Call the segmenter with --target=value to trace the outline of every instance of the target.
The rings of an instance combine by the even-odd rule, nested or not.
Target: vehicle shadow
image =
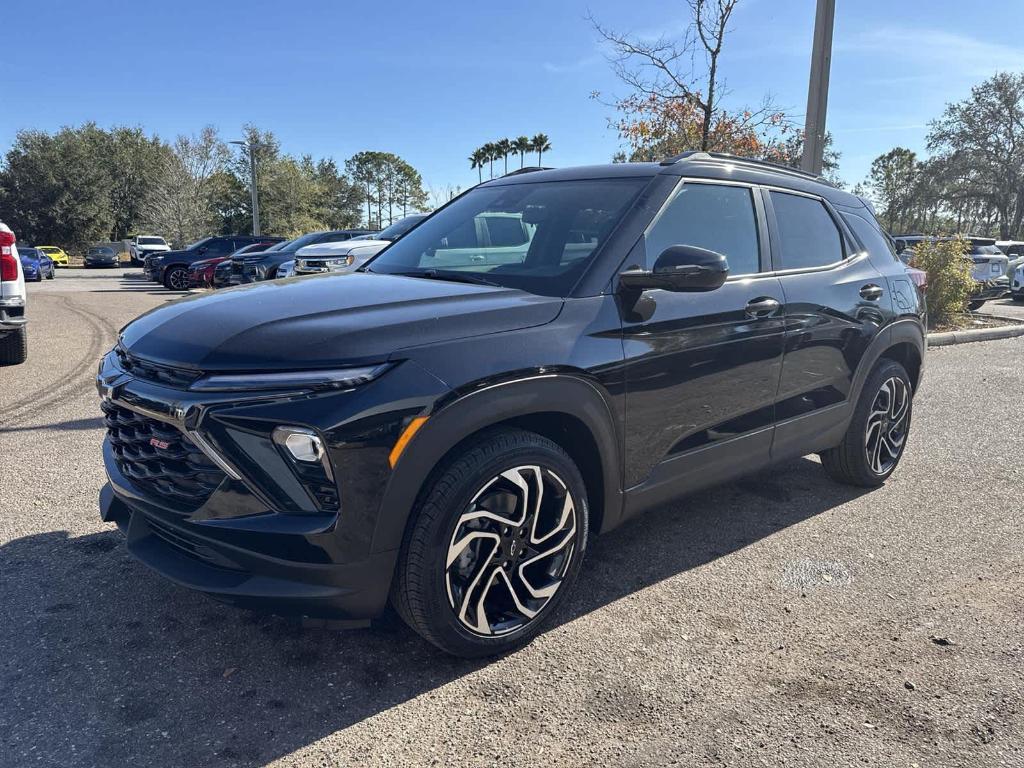
[[[22,537],[0,547],[0,725],[7,764],[79,766],[192,765],[263,765],[468,674],[491,662],[455,660],[435,650],[389,614],[371,630],[340,632],[302,628],[286,620],[227,607],[177,587],[150,572],[126,555],[117,530],[77,537],[62,531]],[[848,501],[864,491],[830,483],[816,462],[804,458],[720,489],[698,494],[638,519],[593,542],[581,575],[581,583],[559,623],[569,623],[639,590],[729,554]]]
[[[104,427],[104,421],[102,417],[92,417],[65,421],[63,422],[26,426],[8,427],[0,426],[0,434],[8,433],[49,430],[64,431],[80,431],[96,429]]]

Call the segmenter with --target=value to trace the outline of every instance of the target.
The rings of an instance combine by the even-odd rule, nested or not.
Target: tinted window
[[[840,261],[844,257],[840,233],[830,214],[820,201],[805,197],[772,191],[771,197],[778,226],[781,245],[781,254],[775,254],[776,269],[801,269],[827,265]]]
[[[138,237],[138,244],[143,245],[164,245],[166,244],[164,239],[160,237]]]
[[[693,183],[686,183],[671,201],[646,236],[645,247],[648,267],[652,267],[659,255],[667,248],[674,245],[691,245],[724,254],[728,260],[730,274],[739,275],[759,272],[759,251],[757,226],[751,190],[743,187]]]
[[[383,240],[394,240],[402,236],[426,217],[426,214],[415,214],[406,217],[392,224],[377,234],[377,238]]]
[[[632,179],[526,182],[477,187],[440,210],[381,253],[367,266],[368,271],[440,279],[481,281],[549,296],[566,296],[579,279],[597,251],[649,179]],[[497,247],[484,238],[483,219],[505,217],[520,222],[530,240],[516,245]],[[573,232],[583,229],[596,233],[592,242],[572,242]]]
[[[882,232],[879,227],[858,214],[844,212],[842,216],[858,238],[871,254],[880,256],[887,254],[896,259],[896,253],[890,245],[890,242]]]
[[[226,255],[230,253],[234,250],[234,245],[233,241],[224,239],[217,238],[204,243],[207,248],[205,255],[209,257],[220,255]]]
[[[509,217],[490,216],[484,219],[489,236],[490,244],[495,247],[507,247],[525,244],[529,238],[522,222],[521,216]]]

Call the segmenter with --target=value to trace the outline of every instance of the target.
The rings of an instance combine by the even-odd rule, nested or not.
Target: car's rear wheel
[[[838,446],[820,454],[822,464],[831,477],[843,483],[867,487],[880,486],[894,471],[903,454],[911,423],[913,392],[911,381],[903,366],[894,360],[882,358],[868,377],[843,440]]]
[[[24,326],[1,337],[0,338],[0,365],[14,365],[24,363],[27,358],[27,330]]]
[[[415,631],[444,651],[463,658],[501,654],[521,646],[535,637],[568,595],[578,575],[587,540],[588,509],[585,485],[577,467],[559,445],[537,434],[516,429],[490,431],[447,461],[432,478],[412,519],[401,550],[392,600],[400,615]]]
[[[972,300],[967,303],[967,309],[972,312],[976,311],[982,308],[986,302],[983,300]]]
[[[178,266],[167,269],[164,276],[164,285],[168,290],[179,291],[183,291],[188,290],[188,273],[186,268]]]

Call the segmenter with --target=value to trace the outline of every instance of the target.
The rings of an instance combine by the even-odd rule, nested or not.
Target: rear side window
[[[772,191],[771,198],[778,227],[781,253],[774,255],[775,268],[782,270],[812,268],[836,263],[844,258],[841,235],[829,212],[821,202],[812,198]]]
[[[488,232],[490,243],[493,247],[510,247],[522,245],[527,242],[529,238],[523,226],[521,216],[491,216],[484,219]]]
[[[646,259],[649,269],[663,251],[672,245],[691,245],[724,254],[728,261],[730,275],[752,274],[759,271],[759,248],[758,231],[751,189],[744,187],[697,183],[685,183],[646,235],[645,242]]]
[[[853,231],[856,236],[872,255],[880,256],[889,255],[894,261],[899,259],[888,240],[877,225],[858,214],[843,212],[841,215],[847,224]]]

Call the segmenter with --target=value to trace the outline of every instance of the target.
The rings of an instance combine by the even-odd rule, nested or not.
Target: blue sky
[[[0,56],[0,151],[6,151],[20,128],[52,129],[82,122],[139,125],[166,138],[214,124],[225,138],[235,138],[244,122],[275,131],[287,152],[344,159],[360,149],[390,150],[409,160],[432,186],[473,184],[477,178],[464,158],[483,141],[544,131],[555,147],[544,162],[559,166],[608,161],[620,143],[606,123],[611,110],[589,97],[594,90],[609,96],[625,93],[611,73],[585,16],[588,9],[607,26],[647,36],[682,29],[688,17],[683,0],[528,0],[498,4],[475,1],[391,2],[184,0],[161,2],[6,0],[2,18],[16,55]],[[948,101],[964,98],[972,85],[998,70],[1024,71],[1024,1],[1005,0],[965,3],[952,0],[838,0],[828,122],[842,156],[840,175],[851,183],[865,177],[872,158],[898,144],[922,151],[928,123]],[[742,0],[722,59],[731,105],[757,104],[766,93],[802,117],[813,24],[814,0]]]

